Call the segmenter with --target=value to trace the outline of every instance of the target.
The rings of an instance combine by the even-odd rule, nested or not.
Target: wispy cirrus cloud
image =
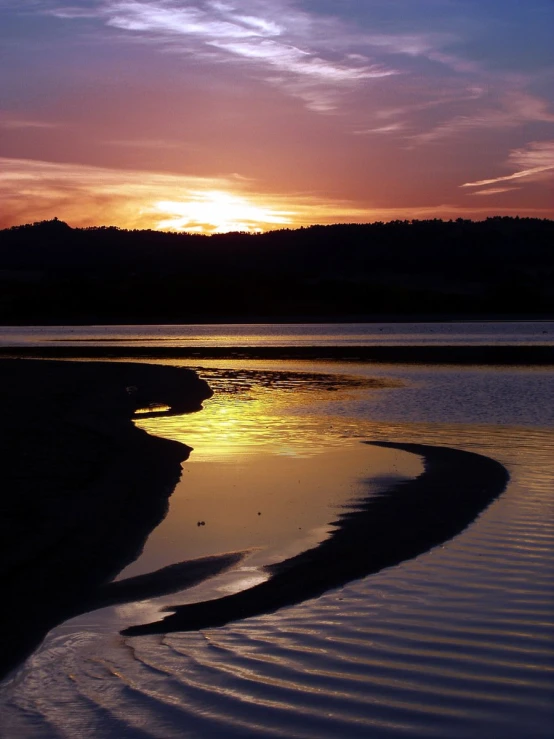
[[[536,176],[554,169],[554,163],[551,165],[541,166],[519,171],[509,175],[489,179],[485,179],[473,182],[465,183],[460,187],[483,187],[483,186],[525,178],[529,180],[532,178],[536,179]]]
[[[142,31],[165,34],[172,33],[184,36],[196,36],[212,41],[218,39],[263,38],[280,36],[286,28],[269,18],[237,12],[232,4],[220,2],[204,2],[200,1],[186,3],[169,0],[109,0],[104,5],[107,25],[132,31]]]
[[[278,87],[291,96],[302,99],[310,110],[327,113],[341,110],[349,134],[379,138],[385,145],[388,139],[397,139],[406,147],[459,140],[481,132],[514,129],[530,123],[554,123],[554,113],[546,100],[527,91],[527,81],[520,75],[509,79],[500,72],[485,72],[483,64],[472,59],[467,45],[464,52],[463,30],[453,23],[439,24],[430,16],[428,30],[406,31],[407,25],[356,23],[348,13],[330,4],[304,3],[299,0],[16,0],[0,0],[11,8],[28,7],[90,31],[92,25],[103,39],[139,41],[162,51],[186,56],[211,84],[223,67],[237,65],[241,83],[249,76]],[[87,19],[95,22],[86,26]]]
[[[390,124],[379,126],[372,128],[361,129],[353,131],[354,135],[381,134],[395,134],[405,129],[405,124],[401,122],[396,122]]]
[[[436,74],[475,75],[481,72],[477,63],[452,51],[460,40],[454,31],[430,31],[409,33],[391,30],[384,32],[348,20],[348,14],[343,14],[338,6],[333,16],[314,5],[308,10],[303,3],[293,0],[99,0],[90,0],[85,7],[59,0],[43,0],[49,4],[44,11],[61,19],[96,18],[109,28],[116,29],[129,38],[157,45],[165,51],[192,56],[199,63],[214,64],[229,63],[240,64],[243,70],[280,88],[291,95],[303,99],[308,108],[321,112],[332,112],[344,103],[344,94],[383,78],[398,76],[414,78],[414,59],[441,70]],[[431,139],[448,135],[450,131],[463,126],[460,118],[438,126],[422,135]],[[453,93],[458,100],[467,96],[467,85],[464,80]],[[367,132],[382,133],[380,125],[367,125]]]
[[[518,89],[501,92],[495,100],[488,100],[484,94],[480,95],[481,101],[479,105],[463,114],[455,116],[433,127],[428,131],[414,136],[413,140],[417,143],[426,143],[446,139],[475,130],[495,130],[515,128],[523,124],[533,122],[554,123],[554,113],[550,110],[548,102],[537,96]]]
[[[526,168],[549,168],[554,167],[554,141],[543,141],[541,142],[533,142],[524,147],[516,149],[510,153],[509,164],[519,166]]]
[[[525,182],[534,182],[538,180],[549,179],[554,175],[554,141],[546,142],[533,142],[525,147],[517,149],[511,152],[506,165],[511,168],[520,167],[511,174],[465,183],[459,187],[468,188],[483,187],[499,183],[523,180]],[[514,188],[493,188],[473,194],[490,194],[507,191]]]
[[[5,117],[0,114],[0,128],[8,130],[37,129],[56,129],[62,127],[64,124],[56,122],[45,121],[14,117]]]
[[[192,54],[199,60],[240,63],[247,69],[284,89],[290,94],[303,98],[308,106],[320,111],[333,109],[338,102],[331,99],[332,88],[337,91],[364,81],[395,75],[399,71],[383,63],[378,63],[368,54],[352,51],[360,42],[360,35],[340,20],[307,12],[288,0],[243,0],[234,3],[213,0],[101,0],[95,6],[84,9],[59,4],[46,9],[47,13],[62,19],[88,18],[93,15],[110,27],[178,53]]]
[[[360,34],[359,42],[368,48],[381,51],[391,55],[404,55],[410,57],[423,57],[440,64],[459,71],[476,71],[479,67],[474,63],[452,54],[447,53],[443,50],[458,40],[454,33],[436,32],[430,31],[425,33],[410,34],[400,33]]]

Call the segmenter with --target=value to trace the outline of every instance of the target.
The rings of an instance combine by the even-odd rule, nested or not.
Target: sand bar
[[[189,631],[222,626],[230,622],[264,614],[320,596],[329,590],[395,565],[419,555],[459,534],[504,490],[509,478],[507,470],[497,461],[476,453],[444,447],[410,443],[374,442],[378,445],[413,453],[423,458],[424,472],[412,480],[398,482],[378,496],[369,496],[352,505],[351,509],[339,516],[329,537],[313,548],[266,568],[270,576],[268,580],[247,590],[217,599],[194,604],[169,606],[165,610],[172,612],[162,621],[127,628],[122,633],[132,636],[175,631]]]

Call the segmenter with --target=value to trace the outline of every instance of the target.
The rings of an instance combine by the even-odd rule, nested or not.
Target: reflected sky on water
[[[454,321],[450,322],[303,323],[215,324],[108,326],[0,326],[0,346],[80,346],[85,345],[118,347],[197,347],[240,346],[266,347],[412,345],[489,345],[554,344],[554,321]]]
[[[123,572],[121,577],[135,575],[182,559],[252,547],[257,549],[247,560],[243,572],[252,573],[253,568],[289,557],[315,545],[328,535],[330,527],[343,508],[361,497],[378,492],[393,480],[417,476],[423,469],[418,457],[403,452],[364,445],[354,436],[344,418],[293,412],[304,404],[325,405],[330,397],[353,398],[359,393],[375,393],[402,385],[399,381],[332,374],[277,370],[269,367],[259,371],[236,368],[200,370],[216,391],[199,414],[136,419],[137,426],[149,432],[189,444],[193,450],[170,502],[170,514],[151,536],[140,559]],[[228,578],[222,576],[223,588],[229,588]]]

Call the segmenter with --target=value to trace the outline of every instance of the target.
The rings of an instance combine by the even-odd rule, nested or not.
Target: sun
[[[254,233],[278,226],[286,227],[292,223],[292,213],[277,210],[268,206],[258,204],[244,197],[220,191],[211,190],[190,193],[185,201],[162,200],[155,204],[156,211],[167,216],[157,223],[157,229],[164,230],[183,231],[203,233],[223,233],[233,231],[238,231]]]

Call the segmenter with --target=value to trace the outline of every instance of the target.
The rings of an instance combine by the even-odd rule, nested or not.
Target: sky
[[[57,217],[76,227],[102,225],[211,233],[233,230],[254,231],[328,223],[389,221],[394,219],[469,218],[478,220],[497,215],[554,218],[554,0],[0,0],[0,228]]]

